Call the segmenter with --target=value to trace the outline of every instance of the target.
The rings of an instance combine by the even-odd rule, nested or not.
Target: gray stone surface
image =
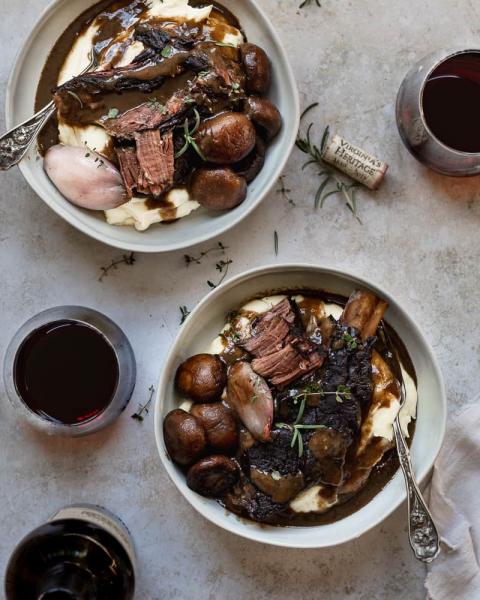
[[[125,520],[135,536],[139,561],[138,600],[271,598],[286,599],[423,599],[424,568],[412,558],[405,531],[405,508],[398,509],[384,524],[350,544],[324,551],[284,550],[245,541],[210,525],[190,508],[163,472],[155,447],[151,413],[142,425],[129,418],[156,379],[171,341],[179,327],[179,304],[191,306],[208,292],[206,280],[215,276],[214,257],[186,271],[181,252],[162,256],[139,256],[135,267],[123,266],[99,283],[100,267],[121,254],[88,238],[67,225],[34,195],[16,169],[0,176],[1,354],[18,326],[32,314],[52,305],[73,303],[88,305],[107,313],[125,329],[138,356],[138,384],[130,407],[113,428],[86,440],[48,440],[16,422],[2,387],[0,409],[0,435],[2,439],[0,493],[0,572],[18,538],[45,520],[52,511],[70,502],[87,501],[106,505]],[[429,173],[413,161],[399,141],[394,120],[394,99],[401,80],[413,60],[441,46],[478,44],[480,10],[472,0],[405,0],[399,3],[386,0],[322,0],[322,9],[313,5],[297,11],[298,0],[262,0],[287,48],[300,86],[302,105],[318,99],[315,134],[319,136],[325,124],[391,163],[391,170],[379,193],[359,192],[359,211],[364,225],[357,223],[337,199],[331,198],[324,209],[314,213],[312,198],[316,182],[314,171],[299,172],[302,156],[295,150],[284,175],[296,205],[292,207],[280,194],[272,193],[259,209],[221,241],[230,245],[231,275],[267,262],[303,261],[342,267],[374,279],[391,291],[422,325],[438,356],[445,375],[451,413],[469,401],[478,379],[480,311],[478,289],[480,202],[479,179],[455,180]],[[2,56],[0,67],[2,128],[5,84],[15,54],[46,0],[0,0],[0,33]],[[279,256],[274,255],[273,230],[279,231]]]

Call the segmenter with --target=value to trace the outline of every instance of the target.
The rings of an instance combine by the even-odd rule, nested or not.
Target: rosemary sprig
[[[153,384],[149,389],[150,395],[148,400],[146,404],[144,405],[139,405],[139,408],[137,412],[132,415],[131,414],[131,418],[138,421],[143,422],[144,418],[143,414],[146,413],[148,414],[150,405],[153,399],[154,394],[155,390]]]
[[[326,428],[321,424],[305,424],[301,422],[303,418],[307,399],[309,395],[318,394],[323,395],[330,395],[334,394],[337,402],[342,403],[344,398],[351,399],[351,389],[344,385],[339,385],[335,392],[324,392],[320,384],[311,384],[300,394],[294,397],[294,402],[301,398],[300,406],[295,420],[293,424],[279,423],[274,424],[278,428],[290,429],[293,433],[291,443],[291,449],[297,444],[299,457],[303,456],[304,449],[302,433],[302,430],[312,430]]]
[[[195,117],[195,121],[193,129],[190,130],[189,120],[186,118],[183,126],[184,132],[184,144],[180,150],[174,155],[176,159],[180,158],[188,149],[191,146],[202,160],[206,162],[206,159],[199,147],[193,136],[196,132],[200,124],[201,118],[198,111],[195,107],[193,110]]]
[[[278,255],[279,243],[279,239],[277,231],[275,229],[274,234],[274,250],[276,255]]]
[[[135,254],[132,252],[128,255],[124,254],[120,259],[114,259],[106,266],[100,268],[102,272],[98,280],[98,281],[102,282],[104,278],[108,276],[111,270],[117,270],[119,265],[124,264],[129,266],[133,266],[135,264],[136,260]]]
[[[315,209],[322,208],[327,198],[334,195],[341,195],[344,199],[348,208],[359,222],[361,223],[357,213],[357,206],[355,192],[355,188],[359,185],[355,182],[347,183],[342,180],[331,166],[324,162],[322,157],[329,135],[329,126],[325,128],[319,148],[311,139],[311,131],[314,123],[310,123],[304,136],[299,133],[296,141],[296,145],[301,151],[309,156],[309,160],[304,163],[302,170],[308,166],[313,164],[321,169],[317,175],[323,178],[316,192],[314,200],[314,205]],[[315,103],[307,107],[302,114],[302,118],[312,109],[319,104]],[[334,184],[332,188],[330,184]]]
[[[188,306],[182,305],[184,306],[180,306],[179,308],[181,315],[180,325],[182,325],[190,314],[191,311],[186,307]]]
[[[207,280],[207,285],[212,289],[217,288],[224,280],[228,273],[229,265],[233,263],[233,260],[227,258],[226,260],[221,260],[216,264],[216,268],[222,275],[219,281],[215,285],[211,280]]]
[[[225,254],[225,250],[227,250],[229,246],[225,246],[222,242],[218,242],[218,244],[213,247],[201,252],[199,256],[197,257],[190,255],[184,255],[184,261],[188,267],[191,263],[200,264],[203,258],[212,252],[219,251]]]
[[[313,1],[319,7],[321,7],[320,0],[305,0],[299,5],[299,9],[301,9],[307,6],[309,6],[313,4]]]

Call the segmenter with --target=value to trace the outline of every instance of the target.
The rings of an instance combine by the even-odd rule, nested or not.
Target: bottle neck
[[[39,600],[96,600],[96,587],[91,574],[75,565],[66,563],[60,566],[56,566],[46,573],[39,585],[36,597]]]

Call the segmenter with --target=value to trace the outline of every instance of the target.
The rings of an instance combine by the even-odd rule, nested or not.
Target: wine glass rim
[[[441,65],[455,57],[464,54],[479,54],[480,58],[480,48],[472,48],[464,49],[458,48],[447,51],[446,55],[436,61],[428,71],[424,79],[420,90],[419,103],[420,114],[423,125],[431,137],[441,146],[446,150],[460,156],[464,156],[471,157],[480,156],[480,152],[467,152],[456,149],[444,143],[433,133],[429,126],[425,117],[423,101],[424,97],[424,93],[426,85],[434,71]]]

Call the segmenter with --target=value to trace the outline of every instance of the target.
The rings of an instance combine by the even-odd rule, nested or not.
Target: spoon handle
[[[423,562],[428,563],[434,560],[440,551],[438,531],[429,510],[424,501],[416,481],[410,457],[410,453],[401,429],[398,416],[393,425],[399,459],[404,476],[407,489],[409,530],[409,540],[416,557]]]
[[[4,171],[9,169],[18,163],[25,155],[31,145],[46,122],[56,110],[55,103],[52,101],[33,116],[21,124],[15,127],[0,137],[0,170]]]

